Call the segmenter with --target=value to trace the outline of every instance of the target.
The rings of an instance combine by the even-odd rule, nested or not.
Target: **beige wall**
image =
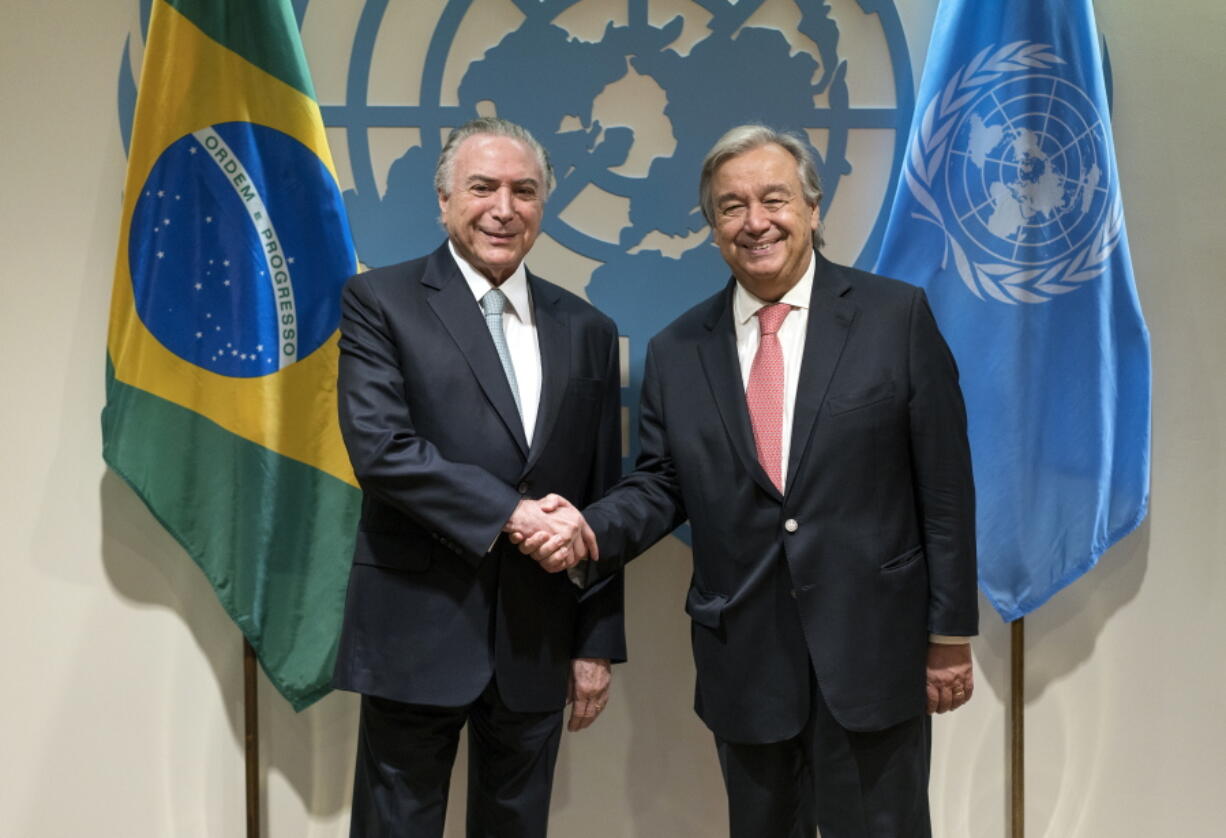
[[[123,164],[115,110],[116,63],[136,5],[128,0],[2,0],[0,15],[0,263],[3,267],[0,442],[0,639],[0,834],[16,836],[240,836],[244,819],[240,640],[199,573],[120,481],[105,472],[99,455],[105,332]],[[1178,3],[1099,3],[1100,24],[1110,43],[1116,81],[1115,130],[1137,282],[1155,345],[1153,496],[1151,518],[1092,572],[1027,620],[1027,818],[1030,836],[1216,836],[1226,821],[1226,606],[1226,578],[1217,552],[1226,541],[1226,337],[1226,238],[1221,229],[1226,118],[1221,45],[1226,42],[1226,12],[1213,0]],[[618,669],[612,704],[597,728],[565,740],[555,795],[554,835],[598,838],[718,835],[724,827],[722,790],[709,736],[689,710],[692,678],[687,624],[679,606],[688,575],[688,555],[673,541],[633,568],[628,583],[633,664]],[[335,694],[296,716],[265,682],[261,702],[267,836],[345,835],[356,716],[353,697]],[[1006,836],[1007,628],[985,607],[982,636],[975,644],[981,685],[971,706],[937,722],[932,797],[939,836]],[[935,0],[900,2],[918,63],[925,48]],[[447,834],[462,835],[458,816]]]

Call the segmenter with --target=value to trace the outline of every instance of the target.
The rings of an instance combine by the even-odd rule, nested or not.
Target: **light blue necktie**
[[[505,294],[498,288],[493,288],[481,298],[482,310],[495,347],[507,378],[516,407],[522,418],[522,411],[517,380],[504,330],[503,315],[507,302]]]

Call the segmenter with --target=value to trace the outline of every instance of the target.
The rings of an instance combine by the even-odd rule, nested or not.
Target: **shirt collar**
[[[748,322],[762,307],[772,304],[757,297],[746,289],[741,283],[737,282],[734,292],[733,311],[735,323],[742,325]],[[807,309],[809,307],[815,273],[816,257],[812,257],[802,278],[777,302],[790,304],[793,308]]]
[[[498,286],[506,296],[509,304],[509,311],[519,318],[521,322],[532,324],[529,289],[524,265],[522,260],[511,276]],[[449,238],[448,248],[462,275],[478,303],[491,288],[495,287],[489,280],[458,254],[453,242]]]

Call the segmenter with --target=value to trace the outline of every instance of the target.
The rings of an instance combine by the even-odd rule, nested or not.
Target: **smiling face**
[[[714,239],[737,280],[749,291],[763,300],[774,301],[782,297],[804,274],[812,257],[812,235],[819,225],[819,209],[806,203],[798,174],[796,159],[780,145],[770,143],[730,158],[716,169],[711,180],[715,222]]]
[[[439,192],[439,205],[443,224],[458,253],[476,269],[498,286],[514,272],[539,235],[543,208],[544,181],[537,157],[527,145],[513,138],[479,133],[465,140],[456,151],[451,170],[450,195]]]

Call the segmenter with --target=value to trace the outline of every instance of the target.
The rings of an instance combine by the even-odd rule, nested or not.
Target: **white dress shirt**
[[[542,386],[542,367],[531,299],[525,268],[522,261],[513,274],[498,286],[506,296],[508,304],[502,316],[506,340],[517,382],[524,432],[528,445],[532,445]],[[449,249],[478,304],[482,298],[494,285],[459,255],[453,243],[448,241]]]

